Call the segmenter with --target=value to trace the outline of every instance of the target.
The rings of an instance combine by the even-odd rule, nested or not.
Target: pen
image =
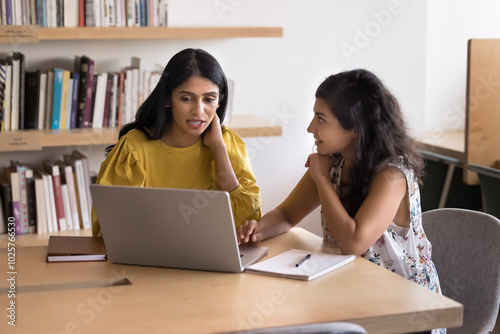
[[[296,263],[296,267],[299,267],[302,263],[311,258],[311,254],[307,254],[305,257],[298,262]]]

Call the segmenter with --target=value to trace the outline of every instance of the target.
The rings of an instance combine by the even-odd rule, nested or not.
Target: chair
[[[366,334],[367,332],[364,328],[356,324],[344,322],[328,322],[326,323],[318,323],[298,325],[271,327],[260,329],[241,330],[236,332],[232,332],[230,333],[247,334]],[[229,332],[224,334],[230,334]]]
[[[500,219],[500,169],[494,168],[478,165],[473,164],[469,164],[468,169],[477,173],[479,178],[481,189],[481,194],[483,206],[483,211],[492,215]]]
[[[464,308],[463,326],[459,328],[448,328],[448,334],[467,333],[487,333],[493,330],[499,312],[500,294],[500,220],[493,216],[482,212],[451,208],[445,208],[427,211],[422,214],[422,221],[424,230],[432,245],[432,259],[436,267],[440,280],[443,295],[463,304]]]

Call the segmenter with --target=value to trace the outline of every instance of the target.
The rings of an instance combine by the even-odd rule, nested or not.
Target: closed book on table
[[[106,261],[106,250],[102,238],[98,237],[84,236],[50,236],[49,239],[47,255],[47,262],[61,262],[84,261]]]

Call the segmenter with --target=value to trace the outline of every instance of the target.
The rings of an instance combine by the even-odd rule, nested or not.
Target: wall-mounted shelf
[[[100,129],[85,128],[81,129],[61,130],[37,130],[11,131],[0,133],[0,152],[17,151],[27,151],[40,150],[47,147],[78,146],[87,145],[107,145],[116,143],[118,136],[119,128],[104,128]],[[275,125],[268,121],[249,115],[233,115],[231,121],[225,124],[242,137],[258,137],[281,136],[282,132],[281,126]]]
[[[283,37],[283,28],[279,27],[79,27],[69,28],[65,27],[53,28],[41,28],[37,26],[0,26],[0,43],[8,43],[17,42],[34,43],[47,40],[86,40],[155,39],[206,39],[229,38],[248,38]]]

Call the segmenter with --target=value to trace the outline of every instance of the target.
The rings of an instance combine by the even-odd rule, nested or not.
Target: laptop
[[[109,260],[115,263],[148,266],[228,272],[240,272],[266,254],[269,248],[257,246],[238,246],[229,195],[226,191],[135,187],[126,186],[90,185],[90,190],[102,233]]]

